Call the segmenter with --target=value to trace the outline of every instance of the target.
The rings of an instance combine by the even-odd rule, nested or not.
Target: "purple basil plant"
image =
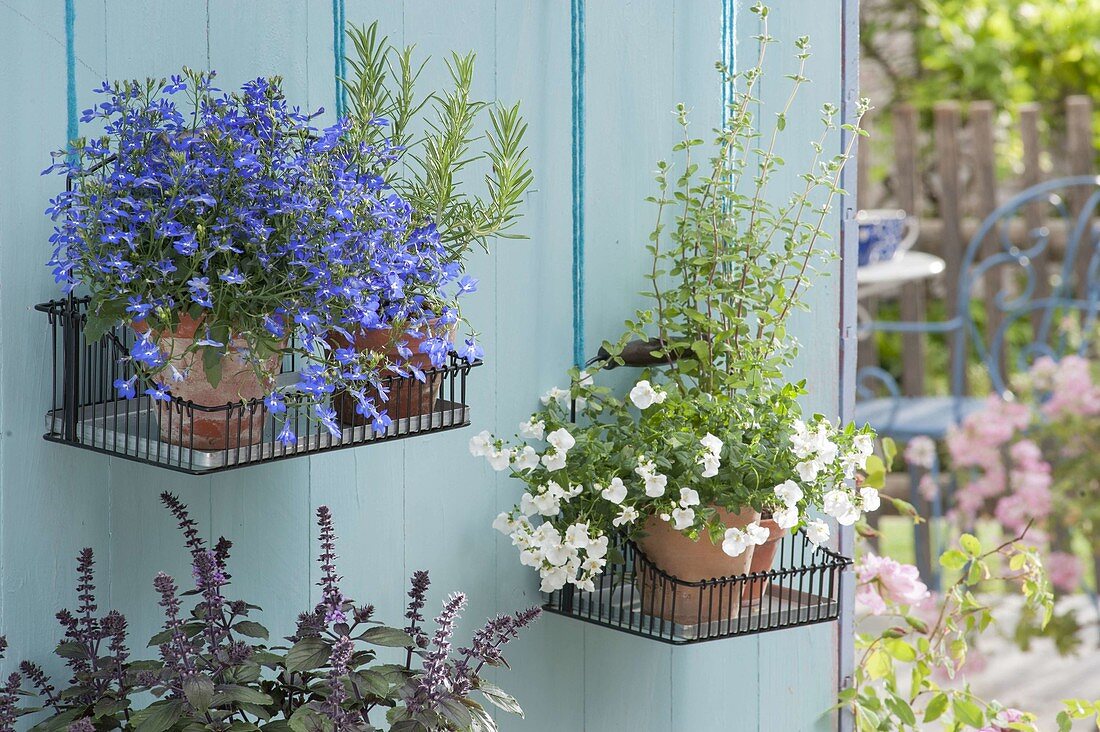
[[[227,567],[232,543],[223,538],[210,548],[181,500],[166,491],[160,498],[176,518],[192,558],[194,589],[182,592],[172,577],[159,572],[153,582],[165,620],[163,628],[148,644],[158,649],[157,659],[135,660],[129,654],[126,619],[114,610],[100,616],[96,600],[92,549],[83,549],[78,558],[78,609],[56,613],[64,634],[55,651],[69,668],[70,678],[62,689],[37,665],[27,660],[0,682],[0,732],[12,732],[23,714],[43,717],[33,729],[39,732],[89,732],[132,728],[147,732],[190,731],[195,729],[278,732],[342,732],[390,729],[394,732],[456,731],[489,732],[497,729],[495,721],[473,694],[508,712],[522,714],[517,701],[481,676],[485,667],[505,666],[502,648],[540,615],[539,607],[492,619],[475,633],[468,647],[454,648],[454,628],[467,599],[459,592],[447,597],[430,633],[423,616],[430,582],[426,571],[413,574],[404,628],[388,627],[376,619],[373,605],[356,602],[342,593],[336,567],[336,536],[329,508],[316,509],[320,532],[321,602],[299,616],[295,633],[282,645],[267,645],[268,630],[253,618],[259,607],[225,596],[231,579]],[[378,647],[404,648],[403,662],[385,663],[378,659]],[[0,635],[0,659],[8,646]],[[195,603],[185,612],[184,601]]]

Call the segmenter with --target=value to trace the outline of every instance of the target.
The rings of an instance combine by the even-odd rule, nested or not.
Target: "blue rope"
[[[585,362],[584,327],[584,194],[585,172],[585,143],[584,139],[585,109],[584,83],[585,77],[585,0],[571,0],[571,80],[572,102],[572,259],[573,307],[573,358],[576,365],[581,368]]]
[[[733,73],[736,69],[735,16],[734,0],[723,0],[722,9],[721,58],[729,73]],[[729,121],[730,106],[733,102],[733,89],[731,84],[722,83],[722,116],[723,124]]]
[[[343,117],[346,113],[346,92],[341,81],[346,77],[345,27],[346,21],[344,0],[333,0],[333,34],[334,56],[335,104],[335,111],[338,118]]]
[[[65,29],[66,51],[67,85],[67,137],[70,142],[78,137],[78,124],[76,86],[75,26],[75,0],[65,0]]]

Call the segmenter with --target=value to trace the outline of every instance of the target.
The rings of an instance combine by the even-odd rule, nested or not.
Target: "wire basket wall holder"
[[[570,585],[549,595],[544,607],[547,611],[605,627],[675,645],[689,644],[833,621],[839,618],[842,574],[852,561],[824,547],[814,547],[801,531],[781,539],[771,570],[694,582],[677,579],[658,568],[633,543],[620,540],[615,543],[623,561],[609,564],[590,593]]]
[[[45,417],[45,439],[191,474],[204,474],[316,453],[429,434],[470,425],[470,408],[466,405],[468,373],[482,362],[471,364],[452,356],[445,367],[425,371],[425,382],[394,376],[382,379],[382,387],[389,392],[388,411],[395,416],[385,432],[375,432],[370,424],[342,424],[340,436],[335,436],[308,415],[308,405],[288,402],[286,414],[273,415],[261,400],[254,399],[210,407],[173,397],[167,403],[140,392],[133,400],[117,397],[114,380],[133,377],[135,368],[127,358],[136,333],[118,325],[92,343],[84,335],[88,298],[68,298],[39,304],[34,309],[47,315],[52,359],[52,405]],[[220,421],[219,440],[195,441],[195,419]],[[278,385],[296,384],[294,356],[284,356]],[[298,439],[295,444],[284,444],[276,438],[287,420]],[[164,439],[162,432],[175,439]]]

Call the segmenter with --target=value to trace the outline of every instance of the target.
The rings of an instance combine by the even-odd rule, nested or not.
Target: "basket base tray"
[[[594,592],[574,591],[570,610],[561,598],[543,606],[549,612],[677,644],[732,637],[833,620],[839,616],[839,606],[836,600],[799,591],[775,582],[771,583],[762,597],[752,603],[744,602],[728,617],[697,623],[682,623],[643,613],[641,594],[630,580],[616,587],[599,589]]]
[[[77,415],[74,440],[66,437],[66,413],[64,409],[53,410],[44,415],[47,439],[139,460],[148,461],[197,472],[218,470],[233,466],[402,437],[418,433],[426,433],[467,426],[470,422],[470,410],[467,405],[439,399],[431,412],[394,420],[385,432],[377,433],[369,425],[343,426],[339,437],[301,417],[293,427],[298,436],[296,444],[284,445],[276,441],[270,419],[260,443],[215,450],[205,450],[172,444],[160,439],[156,410],[147,397],[131,400],[113,400],[79,408]]]

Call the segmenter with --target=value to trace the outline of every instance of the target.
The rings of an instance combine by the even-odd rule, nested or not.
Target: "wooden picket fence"
[[[958,101],[942,101],[933,106],[931,133],[922,131],[917,110],[908,104],[897,104],[890,112],[892,124],[891,156],[885,185],[876,185],[871,179],[875,150],[874,116],[868,121],[871,137],[862,139],[858,159],[859,208],[900,208],[919,217],[920,235],[914,248],[943,257],[946,271],[936,280],[903,285],[898,294],[901,320],[923,320],[926,316],[926,304],[930,296],[943,298],[948,313],[956,312],[960,263],[966,247],[983,219],[1010,196],[1044,180],[1067,175],[1087,175],[1095,172],[1095,153],[1093,139],[1093,101],[1087,96],[1070,96],[1065,101],[1065,128],[1048,150],[1042,145],[1040,107],[1036,104],[1020,105],[1016,118],[1023,157],[1016,176],[1011,180],[998,179],[997,136],[997,110],[991,101],[973,101],[964,107]],[[926,338],[923,334],[903,334],[902,393],[915,396],[925,391]],[[1058,258],[1065,246],[1064,221],[1049,221],[1053,241],[1047,254]],[[1041,210],[1028,210],[1028,220],[1012,231],[1022,242],[1027,232],[1045,223]],[[860,343],[860,365],[878,363],[873,338]],[[861,304],[874,318],[878,304],[870,299]],[[993,291],[986,293],[987,312],[992,312]],[[997,244],[990,239],[984,245],[991,248]],[[1044,279],[1040,287],[1050,287]]]

